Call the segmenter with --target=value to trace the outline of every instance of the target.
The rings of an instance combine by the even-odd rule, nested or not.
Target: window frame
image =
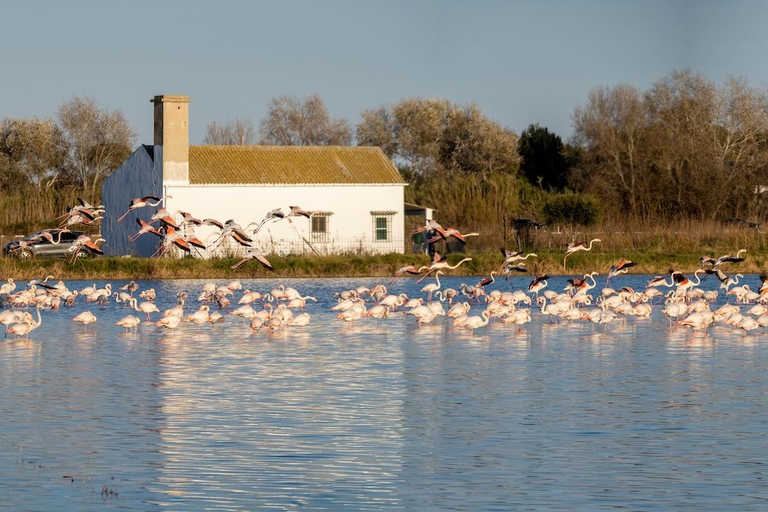
[[[310,216],[309,220],[310,222],[310,238],[312,242],[321,243],[329,241],[330,235],[330,218],[333,213],[331,212],[313,212]],[[323,221],[324,226],[324,231],[315,230],[316,224],[316,219],[320,223],[319,221]]]
[[[397,212],[389,211],[371,211],[372,221],[372,237],[374,243],[391,243],[393,239],[393,225],[394,217]],[[379,226],[379,220],[383,220],[385,224],[383,228]],[[379,238],[380,232],[384,232],[386,236],[383,238]]]

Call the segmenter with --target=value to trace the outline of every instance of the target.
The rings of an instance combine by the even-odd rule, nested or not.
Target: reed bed
[[[229,267],[239,260],[235,258],[218,258],[205,260],[192,258],[173,259],[123,258],[102,258],[79,260],[73,264],[63,260],[44,260],[22,261],[11,258],[0,258],[0,279],[13,278],[17,280],[42,279],[51,274],[56,279],[110,280],[149,279],[208,279],[263,278],[386,277],[393,276],[397,269],[406,265],[427,265],[430,261],[425,255],[391,254],[375,256],[291,256],[270,258],[275,271],[269,271],[255,262],[249,263],[235,271]],[[669,267],[689,273],[699,268],[700,251],[642,250],[607,250],[597,247],[588,253],[577,253],[568,258],[566,275],[578,275],[594,271],[606,275],[611,265],[624,258],[638,262],[632,273],[653,274],[666,274]],[[472,278],[489,275],[492,270],[499,271],[503,259],[499,251],[480,251],[467,254],[474,259],[454,270],[446,271],[446,275],[467,276],[469,285],[474,283]],[[519,275],[532,275],[542,273],[557,275],[563,274],[562,263],[563,252],[558,248],[549,249],[542,247],[537,253],[539,257],[526,260],[527,272]],[[749,250],[745,262],[727,267],[726,272],[757,273],[768,271],[768,250]],[[463,258],[465,254],[453,254],[448,257],[451,265]],[[721,254],[709,251],[712,256]],[[732,255],[737,250],[728,250]]]

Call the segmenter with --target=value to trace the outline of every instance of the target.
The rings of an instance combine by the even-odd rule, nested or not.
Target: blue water
[[[521,333],[514,327],[495,323],[471,333],[454,328],[444,317],[420,328],[411,316],[346,324],[331,314],[332,292],[378,281],[371,279],[281,281],[320,299],[307,307],[313,322],[308,328],[254,334],[238,317],[202,329],[187,323],[174,332],[143,323],[135,332],[124,332],[113,323],[128,312],[113,303],[105,308],[78,302],[74,308],[43,312],[43,325],[26,340],[0,342],[0,509],[5,510],[506,510],[767,510],[768,412],[766,393],[768,342],[762,330],[745,335],[717,325],[704,334],[669,325],[656,306],[652,320],[631,318],[604,326],[547,323],[537,313]],[[160,308],[173,306],[177,291],[189,290],[192,304],[204,281],[140,282],[142,289],[155,287]],[[70,319],[88,308],[99,317],[87,330]],[[614,284],[641,288],[648,276],[622,276]],[[403,279],[389,289],[416,295],[421,286]],[[278,280],[243,281],[244,287],[266,292]],[[495,283],[498,289],[524,288],[530,277]],[[565,279],[552,278],[550,288],[562,289]],[[477,280],[448,278],[445,286]],[[748,276],[753,289],[759,285],[755,276]],[[73,290],[91,283],[68,283]],[[703,288],[717,288],[714,279]]]

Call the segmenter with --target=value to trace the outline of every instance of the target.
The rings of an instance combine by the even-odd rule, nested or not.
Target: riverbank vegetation
[[[362,111],[358,124],[330,116],[320,96],[274,98],[259,126],[247,118],[207,125],[206,144],[258,143],[288,145],[379,145],[398,167],[406,182],[406,201],[438,209],[436,217],[443,225],[482,235],[471,239],[467,251],[491,254],[501,246],[556,255],[565,243],[598,237],[604,240],[599,251],[627,257],[630,253],[691,255],[701,253],[733,252],[745,247],[754,255],[767,246],[760,226],[765,221],[768,186],[768,92],[735,77],[719,85],[692,71],[673,71],[644,90],[628,84],[594,88],[573,113],[573,135],[567,140],[534,123],[519,134],[497,122],[475,104],[460,105],[447,99],[412,98]],[[76,97],[60,106],[54,117],[43,119],[3,118],[0,124],[0,232],[6,239],[58,224],[55,219],[82,197],[98,205],[102,180],[134,149],[135,133],[120,112],[103,109],[92,99]]]
[[[399,268],[412,264],[419,266],[429,264],[429,258],[421,254],[388,254],[390,255],[276,256],[269,257],[275,271],[270,271],[255,263],[250,263],[235,271],[230,268],[239,258],[202,259],[192,258],[109,258],[81,259],[72,264],[64,260],[39,260],[23,261],[13,258],[0,258],[0,279],[13,278],[17,280],[42,279],[49,275],[59,279],[107,280],[172,279],[324,278],[335,277],[368,277],[391,278]],[[683,246],[678,242],[667,246],[661,238],[653,247],[619,249],[610,243],[594,248],[590,253],[577,253],[568,258],[566,275],[579,275],[595,271],[606,276],[609,268],[623,258],[634,260],[639,264],[631,269],[632,273],[666,275],[669,268],[691,273],[700,266],[699,257],[705,253],[715,257],[725,254],[736,254],[736,249],[721,249],[702,240],[700,252],[688,247],[684,253],[677,249]],[[474,284],[480,277],[490,275],[491,271],[499,271],[503,259],[499,250],[448,255],[449,264],[455,264],[467,255],[473,259],[454,270],[447,271],[445,275],[466,276],[468,284]],[[563,250],[557,244],[550,247],[542,246],[535,257],[525,260],[527,272],[512,274],[516,276],[532,276],[538,274],[562,275]],[[756,273],[768,271],[768,250],[764,247],[759,250],[750,250],[746,255],[746,261],[729,267],[727,272]]]

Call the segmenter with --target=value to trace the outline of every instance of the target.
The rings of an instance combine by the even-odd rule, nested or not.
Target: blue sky
[[[82,1],[33,1],[4,3],[0,20],[0,117],[52,116],[56,107],[76,94],[95,98],[102,106],[123,111],[139,134],[139,142],[151,143],[152,117],[150,98],[156,94],[186,94],[191,96],[191,143],[201,143],[207,122],[246,117],[258,124],[270,99],[281,94],[321,94],[333,116],[343,116],[356,124],[361,110],[395,102],[410,96],[443,97],[461,103],[473,101],[490,117],[519,132],[536,122],[568,138],[574,108],[584,103],[590,87],[628,82],[643,89],[675,69],[691,68],[720,83],[730,75],[744,75],[755,87],[768,82],[768,61],[763,54],[768,45],[768,2],[691,0],[577,1],[340,1]]]

